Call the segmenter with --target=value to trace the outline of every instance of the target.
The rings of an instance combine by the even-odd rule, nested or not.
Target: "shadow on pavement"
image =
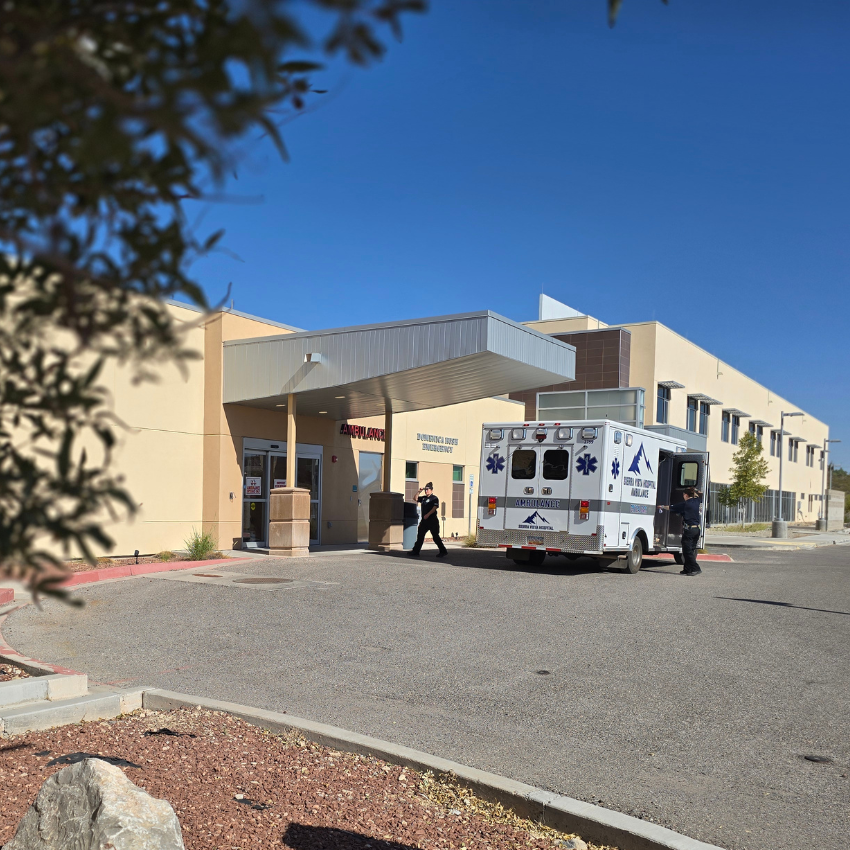
[[[805,606],[795,605],[791,603],[766,600],[718,596],[717,599],[733,601],[737,601],[781,607],[792,608],[802,610],[807,610],[816,612],[829,613],[850,616],[850,612],[825,609],[812,608]]]
[[[295,823],[291,823],[282,837],[282,844],[294,850],[415,850],[411,846],[403,843],[378,839],[355,832],[328,827],[321,827]]]

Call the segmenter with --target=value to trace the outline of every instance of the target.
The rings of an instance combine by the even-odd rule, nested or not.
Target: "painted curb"
[[[705,562],[724,562],[729,563],[734,561],[728,554],[722,553],[706,553],[697,555],[697,560]],[[674,559],[672,554],[665,553],[654,555],[644,555],[644,560],[655,561],[667,561],[674,564]]]
[[[68,587],[100,581],[137,576],[161,572],[198,568],[227,563],[241,563],[252,559],[246,558],[228,558],[200,561],[183,561],[148,564],[135,564],[112,567],[75,573],[60,585],[63,587]]]
[[[637,818],[557,794],[507,778],[406,747],[332,726],[276,712],[159,689],[149,689],[143,693],[143,708],[151,710],[200,707],[209,710],[225,712],[273,732],[297,730],[313,742],[339,750],[371,756],[418,770],[452,775],[484,799],[502,804],[520,815],[568,833],[578,833],[585,841],[616,846],[620,850],[722,850],[715,845],[707,844]]]

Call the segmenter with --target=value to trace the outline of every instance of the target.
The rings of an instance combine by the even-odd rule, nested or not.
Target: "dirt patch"
[[[24,678],[29,678],[30,674],[19,668],[13,665],[5,663],[0,663],[0,682],[9,681]]]
[[[188,560],[188,556],[173,553],[172,557],[164,557],[160,555],[139,556],[137,560],[134,556],[123,558],[102,558],[91,564],[79,561],[64,562],[65,569],[73,573],[83,572],[98,569],[120,566],[140,564],[154,564],[175,562]],[[228,557],[219,552],[213,552],[207,560],[222,559]]]
[[[570,836],[519,818],[499,806],[482,801],[453,783],[364,756],[343,753],[307,742],[297,732],[277,737],[226,714],[197,709],[168,712],[140,712],[113,721],[82,724],[0,740],[0,785],[4,790],[4,808],[0,831],[0,845],[9,840],[45,779],[63,766],[86,757],[101,757],[121,767],[136,785],[172,804],[180,821],[187,850],[242,850],[284,846],[297,850],[407,850],[411,848],[438,848],[448,850],[513,850],[563,848]]]

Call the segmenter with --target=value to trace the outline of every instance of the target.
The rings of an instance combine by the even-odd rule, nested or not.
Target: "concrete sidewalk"
[[[706,528],[705,545],[708,550],[742,549],[780,549],[784,550],[809,549],[825,546],[850,544],[850,528],[840,532],[818,532],[807,526],[789,526],[788,533],[793,536],[786,539],[774,539],[770,537],[759,537],[742,534],[731,534]]]

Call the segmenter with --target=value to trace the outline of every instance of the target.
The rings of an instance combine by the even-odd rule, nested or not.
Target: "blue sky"
[[[837,463],[850,468],[850,384],[847,359],[850,108],[850,4],[833,0],[810,4],[787,0],[721,0],[699,4],[678,0],[625,0],[616,29],[607,29],[604,0],[434,0],[428,15],[407,18],[403,44],[392,43],[385,61],[367,71],[335,68],[321,81],[331,89],[314,109],[283,127],[292,162],[284,165],[267,143],[252,144],[228,191],[252,202],[217,205],[205,216],[203,228],[225,227],[229,252],[199,262],[194,270],[213,301],[231,284],[235,308],[309,329],[485,309],[519,320],[535,319],[540,290],[609,323],[658,319],[831,425]]]

